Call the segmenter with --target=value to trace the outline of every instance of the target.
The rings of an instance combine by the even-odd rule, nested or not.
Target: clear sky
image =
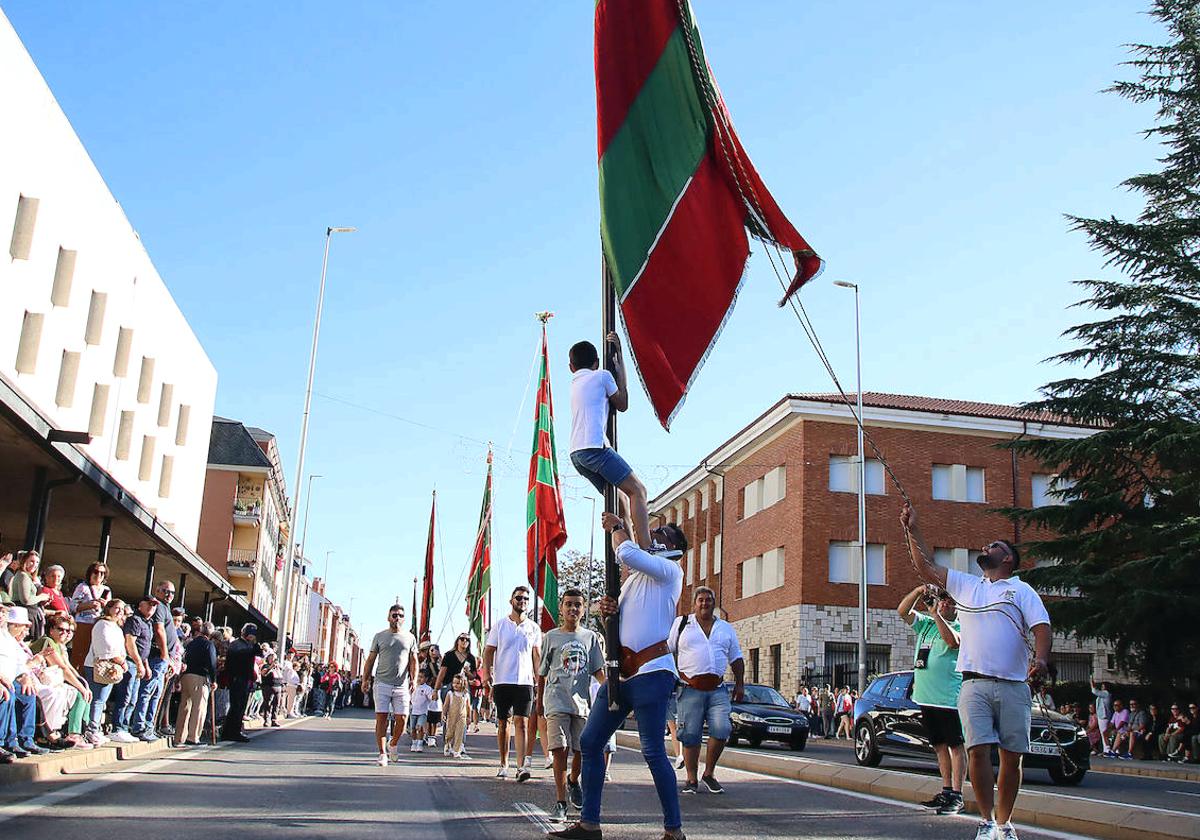
[[[333,243],[306,472],[315,473],[309,557],[330,557],[329,594],[348,606],[360,631],[376,630],[396,593],[408,604],[423,558],[431,489],[438,489],[440,517],[435,628],[464,629],[462,597],[449,598],[469,562],[482,493],[486,440],[497,444],[493,581],[499,606],[524,570],[524,500],[533,421],[530,370],[539,335],[533,312],[548,309],[561,467],[571,547],[588,551],[591,489],[569,465],[568,345],[599,334],[599,262],[591,3],[74,3],[43,0],[0,1],[220,373],[216,412],[276,432],[292,483],[324,227],[357,225]],[[1060,330],[1083,319],[1071,279],[1110,275],[1062,215],[1131,215],[1139,205],[1117,184],[1152,165],[1156,149],[1139,135],[1154,114],[1100,91],[1126,72],[1124,43],[1161,37],[1137,3],[1105,1],[1000,4],[693,0],[708,54],[743,141],[784,210],[827,262],[826,273],[802,293],[841,377],[853,382],[853,301],[830,281],[847,278],[862,285],[864,383],[866,389],[1001,402],[1027,400],[1058,371],[1040,361],[1063,347]],[[621,447],[654,494],[786,392],[828,390],[829,384],[791,314],[775,307],[779,286],[759,250],[734,316],[668,436],[637,391],[622,422]]]

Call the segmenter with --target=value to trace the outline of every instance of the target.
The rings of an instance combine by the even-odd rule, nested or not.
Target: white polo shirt
[[[622,585],[619,601],[621,645],[636,652],[668,639],[682,589],[683,573],[678,561],[662,558],[644,551],[630,539],[619,546],[616,559],[629,568],[630,573]],[[662,670],[676,673],[674,658],[669,652],[642,665],[637,675]]]
[[[572,422],[570,442],[570,452],[588,449],[604,448],[606,444],[605,430],[610,408],[609,397],[618,390],[615,379],[608,370],[581,369],[574,373],[571,386],[571,400]]]
[[[715,618],[710,632],[707,636],[693,613],[684,626],[682,616],[675,620],[668,641],[669,648],[677,654],[679,672],[691,677],[711,674],[723,679],[730,663],[744,658],[734,629],[731,624],[719,618]]]
[[[540,647],[542,636],[541,630],[534,621],[524,616],[519,624],[513,621],[508,614],[493,625],[486,640],[486,646],[496,647],[491,676],[493,684],[535,685],[532,650]]]
[[[1039,595],[1028,585],[1015,576],[996,581],[955,570],[947,570],[947,590],[960,606],[969,608],[990,607],[989,611],[979,612],[960,609],[957,616],[961,629],[957,671],[972,672],[1007,680],[1024,681],[1028,677],[1029,651],[1025,636],[1034,626],[1050,623],[1047,611]]]

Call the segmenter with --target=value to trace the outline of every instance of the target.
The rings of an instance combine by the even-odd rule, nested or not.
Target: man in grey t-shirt
[[[386,766],[389,759],[397,761],[399,753],[398,742],[405,728],[416,671],[416,641],[412,634],[403,628],[405,612],[403,605],[395,604],[388,611],[388,628],[374,635],[364,669],[362,684],[363,693],[373,696],[376,715],[375,736],[379,754],[377,762],[380,766]],[[394,716],[391,740],[388,745],[388,715]]]

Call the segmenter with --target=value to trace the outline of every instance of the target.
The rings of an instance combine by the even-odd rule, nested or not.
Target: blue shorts
[[[705,722],[707,722],[709,737],[716,740],[727,741],[731,732],[731,702],[728,688],[723,685],[712,691],[701,691],[684,684],[678,691],[678,738],[681,744],[688,747],[700,745]]]
[[[634,472],[628,463],[611,447],[579,450],[571,453],[571,461],[578,473],[590,481],[603,496],[609,485],[618,486]]]
[[[427,725],[428,716],[426,712],[421,714],[414,715],[412,719],[412,727],[414,728],[423,727]]]

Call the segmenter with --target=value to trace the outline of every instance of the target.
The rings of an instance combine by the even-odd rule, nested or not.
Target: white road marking
[[[525,802],[517,802],[514,806],[516,810],[537,826],[544,832],[555,830],[557,826],[550,819],[548,814],[541,808],[533,803]]]
[[[1185,791],[1168,790],[1167,793],[1179,795],[1189,796],[1196,797],[1200,797],[1200,793],[1187,792]]]

